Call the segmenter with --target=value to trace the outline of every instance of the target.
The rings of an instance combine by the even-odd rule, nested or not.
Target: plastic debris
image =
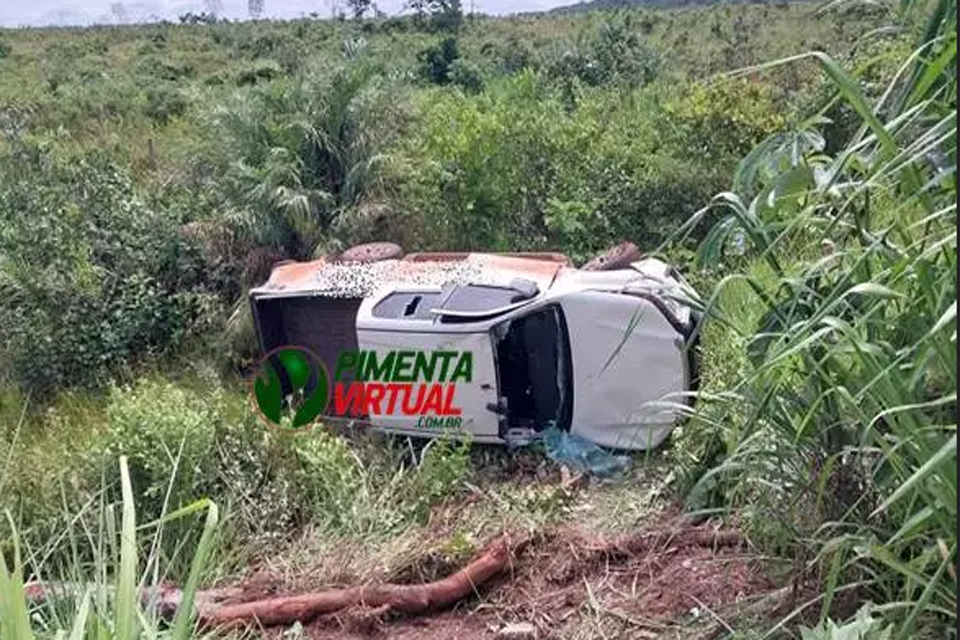
[[[555,426],[550,426],[540,434],[548,457],[557,462],[565,465],[575,472],[592,474],[598,477],[612,479],[626,471],[629,466],[630,460],[629,456],[616,455],[596,444],[584,438],[559,429]]]

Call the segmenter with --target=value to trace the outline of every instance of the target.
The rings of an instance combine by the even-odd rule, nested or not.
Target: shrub
[[[146,103],[143,108],[143,113],[158,124],[163,125],[168,123],[171,119],[181,116],[186,112],[189,105],[183,94],[178,90],[162,86],[146,91]]]
[[[673,134],[670,143],[682,156],[704,163],[731,162],[743,157],[762,141],[787,125],[784,111],[771,87],[747,79],[720,79],[707,84],[691,84],[665,106],[666,115],[671,121]]]
[[[470,440],[455,441],[446,437],[442,437],[428,443],[422,452],[420,462],[410,480],[410,486],[406,490],[413,499],[413,511],[421,519],[429,515],[429,509],[433,504],[449,498],[461,492],[470,471]]]
[[[545,66],[549,75],[556,80],[564,81],[571,78],[576,78],[583,83],[592,86],[612,84],[628,88],[635,88],[649,84],[659,77],[663,67],[663,60],[657,51],[645,44],[634,28],[632,15],[628,14],[624,17],[614,17],[601,23],[598,29],[583,32],[576,44],[564,48],[560,53],[548,59]]]
[[[417,220],[407,216],[393,221],[407,246],[428,246],[440,249],[501,248],[540,245],[545,241],[542,212],[543,201],[558,143],[557,127],[564,121],[561,105],[552,99],[534,73],[522,73],[477,96],[449,93],[434,96],[422,105],[421,131],[402,149],[395,154],[392,169],[400,173],[396,178],[400,185],[398,211],[417,212]]]
[[[446,37],[438,44],[430,47],[420,52],[419,57],[421,64],[421,75],[434,84],[448,84],[451,80],[451,70],[455,61],[459,58],[458,43],[456,37]]]
[[[236,84],[239,86],[252,85],[257,83],[262,80],[270,80],[282,74],[279,64],[272,60],[258,60],[253,65],[238,72],[236,78]]]
[[[481,49],[482,55],[491,58],[499,71],[505,74],[513,74],[525,69],[534,67],[534,56],[528,45],[516,35],[512,34],[503,42],[486,42]]]
[[[462,88],[469,93],[479,93],[483,88],[483,81],[479,68],[475,65],[462,59],[456,59],[451,66],[449,74],[449,79],[451,83]]]
[[[375,77],[371,67],[351,66],[319,80],[311,78],[283,79],[255,89],[217,112],[214,127],[218,134],[223,167],[223,179],[217,184],[221,194],[230,204],[234,227],[257,244],[284,248],[291,256],[304,257],[311,254],[318,245],[364,196],[377,170],[379,137],[373,134],[381,129],[376,122],[371,122],[365,96]]]
[[[94,450],[93,469],[97,480],[111,469],[120,455],[128,456],[133,489],[141,498],[139,507],[145,519],[151,520],[167,510],[174,510],[208,494],[215,474],[216,429],[220,414],[216,390],[193,391],[169,382],[144,379],[132,386],[112,387],[106,413],[109,427]]]
[[[35,148],[21,150],[21,162],[9,165],[0,175],[0,290],[6,302],[0,307],[0,350],[6,354],[5,373],[30,389],[98,383],[137,357],[166,349],[189,333],[195,310],[188,292],[181,291],[178,271],[189,258],[177,233],[177,221],[163,211],[149,208],[136,196],[126,174],[97,153],[68,161]]]
[[[178,62],[147,55],[139,64],[136,70],[136,74],[140,80],[141,84],[148,86],[158,80],[163,80],[173,82],[194,77],[195,71],[194,66],[189,62]]]
[[[398,185],[396,210],[412,212],[395,220],[396,232],[407,247],[500,250],[559,248],[582,260],[620,240],[631,239],[651,250],[668,237],[730,178],[732,167],[707,167],[666,145],[662,113],[654,95],[639,91],[623,95],[588,91],[581,96],[579,107],[572,111],[553,88],[535,73],[528,71],[490,85],[483,95],[442,94],[423,103],[418,142],[395,150],[390,168]]]

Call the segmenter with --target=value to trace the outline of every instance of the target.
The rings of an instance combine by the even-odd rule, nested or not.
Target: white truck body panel
[[[392,351],[402,350],[471,352],[473,356],[473,379],[470,384],[457,384],[455,391],[455,405],[462,409],[462,428],[471,433],[474,439],[481,442],[500,442],[497,416],[486,408],[488,403],[497,403],[497,381],[489,333],[449,333],[438,334],[419,332],[400,332],[377,330],[362,330],[359,334],[359,343],[362,350],[375,352],[383,356]],[[398,412],[392,415],[377,416],[375,426],[383,430],[419,437],[437,435],[436,430],[419,425],[417,417],[402,415]]]
[[[392,351],[456,351],[473,353],[473,380],[457,383],[455,404],[463,409],[461,427],[479,442],[502,442],[531,427],[514,428],[504,379],[514,380],[512,407],[534,388],[518,391],[517,379],[555,380],[562,394],[542,393],[540,398],[557,399],[557,412],[571,432],[608,447],[641,450],[656,447],[667,437],[690,402],[694,376],[688,344],[697,321],[688,300],[697,299],[685,282],[664,262],[653,259],[640,260],[627,268],[608,271],[585,271],[553,264],[472,254],[468,260],[483,266],[483,282],[452,288],[404,279],[404,270],[422,267],[397,263],[399,276],[358,300],[355,324],[358,349],[384,355]],[[322,296],[306,266],[296,266],[281,280],[273,281],[253,292],[253,298]],[[419,425],[417,417],[378,414],[373,422],[377,429],[409,436],[434,437],[438,431]],[[532,354],[552,354],[561,341],[563,357],[553,364],[555,376],[548,376]],[[490,295],[488,308],[481,290],[486,287],[520,293],[518,297]],[[519,370],[498,361],[503,356],[513,364],[514,343],[523,345]],[[522,422],[529,423],[529,416],[543,417],[545,402],[533,402]],[[558,337],[554,344],[537,333],[539,326],[551,326]],[[516,334],[527,336],[519,343],[504,341],[517,326]],[[553,318],[553,325],[538,325],[534,318]],[[464,293],[454,305],[451,291]],[[309,311],[297,326],[311,323]],[[534,431],[548,426],[537,424]]]
[[[497,402],[497,391],[482,389],[481,384],[497,382],[491,328],[509,320],[523,317],[547,306],[559,304],[566,321],[572,362],[573,410],[570,431],[599,444],[617,448],[643,450],[657,447],[671,433],[686,402],[690,382],[684,336],[650,300],[630,293],[656,297],[683,325],[691,322],[690,308],[673,299],[683,297],[686,284],[669,276],[669,267],[658,260],[643,260],[629,269],[595,272],[561,269],[551,286],[534,297],[505,311],[493,308],[493,316],[481,316],[454,324],[442,324],[434,319],[399,319],[374,317],[373,310],[380,301],[401,289],[385,288],[362,302],[356,323],[360,348],[381,351],[406,349],[441,350],[453,348],[473,350],[477,381],[472,386],[461,385],[457,392],[464,406],[464,426],[479,442],[499,441],[497,415],[486,406]],[[393,419],[379,419],[379,428],[408,435],[429,436],[435,435],[400,417]],[[403,290],[439,293],[435,286]],[[478,412],[467,420],[468,409]]]
[[[677,411],[688,383],[683,349],[683,338],[651,303],[645,300],[606,292],[584,291],[565,294],[560,300],[571,335],[589,336],[589,339],[571,339],[574,380],[574,407],[571,431],[601,445],[624,449],[648,449],[657,447],[674,427]]]

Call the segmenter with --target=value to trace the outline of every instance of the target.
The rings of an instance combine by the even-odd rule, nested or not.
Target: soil
[[[657,633],[676,628],[678,621],[699,617],[707,620],[752,596],[768,592],[775,586],[765,578],[735,531],[718,531],[712,523],[693,525],[672,513],[648,525],[648,529],[620,540],[602,539],[570,526],[559,527],[534,539],[521,549],[508,572],[482,586],[476,596],[447,611],[405,618],[368,610],[342,612],[316,620],[305,628],[307,637],[333,640],[496,639],[498,629],[511,622],[529,622],[538,628],[538,640],[571,636],[588,620],[615,625],[612,637],[656,637]],[[284,630],[273,630],[268,637],[282,639]],[[260,583],[258,592],[275,590]]]

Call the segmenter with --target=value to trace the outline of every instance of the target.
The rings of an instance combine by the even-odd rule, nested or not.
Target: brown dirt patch
[[[670,628],[677,619],[698,610],[705,616],[728,610],[749,597],[769,591],[774,586],[762,575],[752,555],[742,546],[742,538],[734,531],[719,531],[714,524],[691,525],[671,512],[641,534],[615,539],[604,539],[570,527],[556,529],[533,540],[517,555],[509,571],[480,588],[477,596],[448,611],[412,618],[385,616],[376,611],[346,611],[317,620],[308,626],[309,637],[335,640],[400,639],[495,638],[497,629],[507,622],[527,621],[538,626],[540,640],[583,635],[585,620],[619,625],[611,631],[629,636],[647,637]]]
[[[609,541],[585,536],[576,529],[561,530],[548,536],[539,544],[531,545],[518,560],[516,573],[491,594],[491,604],[522,619],[562,620],[568,618],[571,610],[587,608],[629,617],[668,621],[695,609],[720,610],[749,596],[768,590],[771,585],[759,572],[751,556],[724,537],[730,532],[716,532],[708,525],[652,533],[648,538],[637,536],[618,541]],[[710,545],[711,536],[722,544]]]

